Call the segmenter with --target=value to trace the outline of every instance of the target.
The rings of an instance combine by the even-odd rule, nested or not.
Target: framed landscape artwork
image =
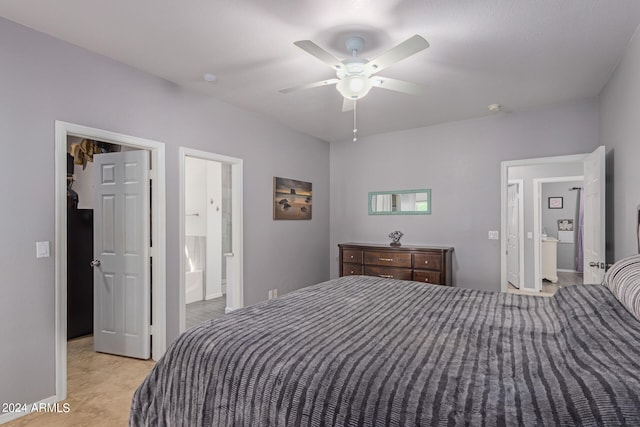
[[[310,220],[312,217],[312,183],[292,179],[277,177],[273,178],[274,185],[273,220]]]

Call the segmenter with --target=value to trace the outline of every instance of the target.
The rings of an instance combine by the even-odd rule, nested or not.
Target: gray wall
[[[331,277],[338,276],[338,243],[351,241],[362,242],[388,243],[387,234],[394,230],[402,230],[404,243],[446,245],[454,246],[454,279],[456,286],[489,290],[500,290],[500,240],[487,240],[487,230],[500,230],[500,161],[592,152],[598,146],[598,100],[587,101],[516,114],[505,114],[373,136],[331,145]],[[411,189],[432,188],[432,214],[427,216],[368,216],[367,195],[368,191]]]
[[[268,289],[277,288],[283,293],[328,279],[329,243],[329,145],[325,142],[290,130],[266,118],[182,89],[171,83],[0,18],[0,127],[3,133],[3,151],[0,161],[2,208],[0,212],[0,267],[3,295],[0,304],[0,402],[34,402],[55,394],[54,359],[54,258],[35,259],[35,241],[54,241],[54,120],[60,120],[154,140],[166,143],[167,191],[167,338],[170,343],[178,332],[178,294],[179,258],[182,252],[178,246],[178,147],[183,146],[238,157],[244,159],[244,191],[245,305],[266,299]],[[312,182],[314,193],[313,219],[309,221],[272,221],[272,178],[277,175]]]
[[[519,284],[521,287],[530,288],[535,288],[535,271],[534,267],[535,261],[535,249],[533,240],[527,238],[527,233],[533,233],[534,218],[533,180],[537,178],[554,178],[566,176],[582,176],[584,169],[582,162],[576,163],[557,163],[541,165],[513,166],[509,168],[508,175],[510,179],[521,179],[523,182],[523,192],[524,244],[524,283]],[[546,209],[547,204],[546,199],[542,198],[542,212]]]
[[[524,201],[523,205],[524,209],[524,282],[520,287],[535,288],[534,249],[534,241],[527,238],[527,232],[534,232],[534,215],[533,180],[536,178],[549,178],[569,176],[583,176],[583,162],[576,163],[564,163],[541,165],[532,165],[509,167],[508,174],[509,179],[522,179],[524,186]],[[546,199],[543,199],[543,211],[546,207]]]
[[[638,253],[636,232],[637,216],[637,207],[640,203],[640,121],[637,116],[640,111],[640,42],[640,36],[637,31],[630,43],[626,53],[601,94],[600,119],[600,141],[609,149],[608,156],[607,217],[609,249],[613,253],[608,257],[608,261],[617,260]]]
[[[578,201],[578,190],[570,190],[570,188],[583,186],[583,181],[573,181],[571,182],[547,183],[542,183],[542,225],[549,237],[558,238],[558,220],[569,219],[573,220],[574,230],[570,233],[573,237],[573,242],[566,242],[560,241],[557,245],[557,269],[576,271],[576,249],[577,245],[579,208]],[[548,209],[548,197],[563,197],[563,209]]]

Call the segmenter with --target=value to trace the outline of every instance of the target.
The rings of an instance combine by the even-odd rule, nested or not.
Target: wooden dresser
[[[452,247],[414,246],[413,245],[396,247],[385,245],[346,243],[339,245],[340,276],[357,275],[377,276],[387,278],[416,281],[425,283],[452,286]]]

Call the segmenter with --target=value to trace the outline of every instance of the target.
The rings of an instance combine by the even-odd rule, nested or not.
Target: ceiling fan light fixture
[[[279,90],[283,93],[323,86],[335,83],[337,91],[344,97],[342,112],[353,110],[354,117],[353,136],[353,141],[357,141],[356,112],[356,105],[358,100],[366,96],[373,86],[382,87],[388,90],[415,95],[422,94],[422,89],[419,85],[399,80],[382,77],[371,77],[376,73],[429,47],[429,43],[422,37],[418,35],[414,35],[371,61],[359,56],[365,43],[362,37],[350,37],[346,42],[347,51],[351,52],[351,57],[340,60],[310,40],[302,40],[294,42],[295,45],[323,62],[336,72],[336,78]]]
[[[348,76],[339,81],[336,86],[337,89],[344,98],[355,100],[360,99],[367,95],[372,87],[371,81],[368,77],[362,76]]]

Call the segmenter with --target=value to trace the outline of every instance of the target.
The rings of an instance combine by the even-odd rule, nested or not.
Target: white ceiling
[[[290,127],[328,141],[351,139],[352,113],[341,113],[341,97],[332,85],[281,95],[278,89],[334,77],[332,69],[292,44],[297,40],[310,39],[340,58],[347,57],[343,44],[347,34],[363,35],[366,42],[363,55],[370,59],[417,33],[427,39],[432,47],[386,69],[380,74],[426,85],[427,95],[417,97],[375,88],[358,105],[358,129],[361,136],[488,115],[487,105],[500,102],[509,112],[597,96],[623,54],[640,20],[640,1],[636,0],[291,0],[121,0],[99,1],[75,0],[1,0],[1,16],[227,102],[268,116]],[[204,72],[216,73],[218,81],[210,84],[202,80]]]

